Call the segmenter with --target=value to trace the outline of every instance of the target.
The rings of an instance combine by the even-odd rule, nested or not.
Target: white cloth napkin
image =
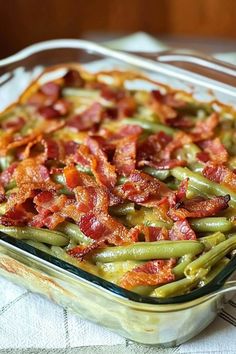
[[[128,353],[129,343],[123,338],[109,331],[69,313],[62,308],[50,302],[46,299],[38,295],[29,292],[0,277],[0,352],[5,349],[18,349],[41,348],[45,350],[54,349],[56,354],[56,348],[61,353],[67,353],[70,348],[86,347],[91,347],[87,353],[93,353],[95,346],[112,346],[122,348],[120,352],[124,353]],[[236,341],[235,337],[236,315],[236,300],[231,302],[220,315],[216,321],[197,337],[185,344],[173,349],[173,352],[186,353],[236,353]],[[165,46],[154,38],[144,33],[138,33],[123,39],[118,40],[108,44],[114,48],[121,49],[137,50],[137,48],[148,51],[164,50]],[[227,57],[228,61],[236,60],[236,53]],[[155,352],[162,352],[162,350],[155,349]],[[132,352],[140,352],[137,345],[137,350]],[[117,349],[113,353],[118,353]]]

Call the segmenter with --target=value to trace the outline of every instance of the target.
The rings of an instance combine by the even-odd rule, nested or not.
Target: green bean
[[[68,244],[69,243],[69,239],[65,237],[62,233],[45,229],[41,229],[30,227],[24,226],[26,227],[17,227],[11,226],[7,227],[7,226],[0,225],[0,231],[1,231],[15,238],[23,240],[32,240],[45,243],[51,245],[64,246]]]
[[[160,220],[154,221],[148,221],[148,220],[144,222],[144,225],[147,226],[161,227],[161,228],[163,227],[168,229],[172,229],[170,228],[174,225],[172,223],[168,223]]]
[[[109,211],[112,215],[119,216],[123,216],[129,214],[134,214],[135,212],[135,207],[134,203],[124,203],[126,204],[122,204],[110,207],[109,210]]]
[[[205,277],[200,281],[199,286],[203,286],[207,284],[215,278],[225,267],[230,261],[230,259],[226,257],[225,257],[219,261]]]
[[[128,261],[122,262],[116,261],[118,262],[111,262],[105,263],[97,262],[96,265],[98,269],[100,275],[107,280],[117,284],[125,273],[132,270],[134,268],[144,263],[145,262],[137,261]]]
[[[61,194],[70,195],[74,195],[74,193],[70,190],[68,188],[64,187],[65,188],[61,188],[60,190],[57,191]]]
[[[192,143],[190,143],[185,145],[184,145],[181,150],[179,150],[178,154],[181,159],[186,161],[191,164],[196,162],[196,157],[197,153],[201,151],[201,149],[196,145]]]
[[[82,233],[79,227],[75,224],[68,222],[64,222],[60,224],[59,224],[56,229],[64,234],[68,235],[71,239],[77,243],[82,244],[88,245],[93,243],[93,240],[88,237]]]
[[[12,189],[17,187],[15,180],[11,180],[10,183],[9,181],[5,188],[6,191],[10,191]]]
[[[149,285],[145,286],[138,286],[132,289],[132,292],[134,292],[140,295],[145,296],[149,296],[151,292],[155,290],[156,286],[152,286]]]
[[[6,213],[6,202],[2,203],[0,203],[0,215],[2,215]]]
[[[52,174],[52,175],[51,177],[54,182],[64,185],[66,184],[65,179],[63,174]]]
[[[170,170],[159,170],[155,168],[150,167],[146,167],[142,170],[146,173],[160,180],[165,180],[166,178],[170,176]]]
[[[205,248],[205,250],[208,250],[220,243],[226,240],[226,238],[224,234],[218,231],[218,232],[215,233],[211,235],[206,236],[199,238],[198,237],[198,241],[202,242],[204,244]]]
[[[126,119],[122,119],[121,124],[138,125],[147,130],[154,133],[162,131],[166,133],[166,134],[173,135],[174,131],[175,130],[165,125],[160,124],[135,118],[128,118]]]
[[[9,167],[14,160],[14,156],[12,155],[8,155],[6,156],[1,156],[0,159],[0,170],[3,171]]]
[[[73,257],[66,253],[66,251],[60,247],[56,246],[52,246],[51,249],[51,254],[56,257],[60,259],[77,267],[80,261],[76,258]]]
[[[185,270],[185,274],[187,277],[192,276],[196,276],[201,269],[209,269],[213,266],[225,256],[236,248],[236,234],[234,234],[228,239],[220,243],[214,247],[209,251],[205,253],[195,260],[188,265]]]
[[[146,262],[138,261],[132,261],[128,260],[126,261],[122,261],[108,262],[104,263],[98,262],[96,264],[97,266],[102,272],[107,273],[114,273],[119,275],[120,276],[121,276],[132,269],[145,263]]]
[[[182,295],[188,292],[198,284],[199,280],[198,278],[184,278],[179,280],[178,280],[161,286],[155,289],[150,295],[152,297],[157,297],[162,298],[171,297],[175,296]]]
[[[44,244],[40,242],[30,240],[26,240],[25,242],[30,245],[46,253],[51,255],[52,253],[50,247],[49,247]]]
[[[207,196],[210,195],[214,195],[220,196],[228,194],[230,195],[231,199],[229,203],[232,207],[236,208],[236,193],[221,185],[211,181],[204,177],[196,173],[191,171],[187,168],[179,167],[177,167],[171,170],[171,174],[176,178],[181,181],[184,179],[189,178],[189,186],[190,186],[198,190],[199,190],[200,194],[203,194]]]
[[[183,256],[186,254],[190,254],[195,255],[201,253],[204,249],[204,245],[197,241],[159,241],[155,242],[138,242],[131,245],[126,246],[108,247],[95,251],[93,255],[93,261],[106,262],[118,261],[133,260],[140,260],[161,259],[178,258]]]
[[[93,175],[91,170],[90,167],[86,166],[81,166],[83,165],[76,164],[75,167],[79,172],[83,172],[90,175]]]
[[[99,96],[99,90],[80,89],[77,88],[67,87],[69,88],[64,88],[62,91],[62,95],[66,97],[73,96],[79,97],[92,98],[98,98]]]
[[[207,218],[203,218],[191,219],[190,223],[192,228],[196,231],[203,232],[212,232],[216,231],[227,232],[231,230],[233,226],[233,223],[225,217],[205,217]]]
[[[95,265],[85,261],[81,261],[71,256],[65,252],[65,250],[60,247],[54,246],[52,246],[51,249],[52,255],[66,262],[84,270],[88,272],[93,274],[98,275],[98,271]]]
[[[173,272],[177,280],[180,279],[184,277],[184,271],[187,265],[192,262],[193,258],[194,257],[190,254],[189,254],[187,255],[186,255],[181,258],[179,263],[173,268]]]
[[[193,163],[188,164],[190,170],[196,173],[200,173],[201,174],[204,167],[205,166],[201,163],[197,162],[193,162]]]

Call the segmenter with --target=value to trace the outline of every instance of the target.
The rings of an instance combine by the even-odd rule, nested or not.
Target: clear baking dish
[[[0,275],[32,291],[46,296],[53,301],[62,306],[85,318],[101,325],[131,340],[152,345],[173,346],[181,344],[196,335],[211,323],[236,289],[236,281],[230,280],[236,267],[236,255],[232,259],[218,276],[207,285],[186,295],[168,299],[160,299],[141,296],[117,286],[111,283],[43,252],[21,241],[0,233]],[[55,40],[34,45],[10,57],[0,61],[0,106],[1,110],[16,100],[29,83],[46,67],[53,65],[71,62],[78,62],[91,70],[112,69],[131,69],[140,70],[150,77],[157,79],[161,83],[168,84],[173,87],[187,90],[204,100],[211,100],[214,96],[226,103],[231,104],[235,102],[236,93],[235,82],[236,71],[233,66],[225,66],[219,62],[210,61],[206,58],[201,58],[203,62],[194,54],[180,54],[173,52],[165,53],[145,58],[114,51],[89,42],[77,40]],[[194,73],[186,70],[186,64],[190,62],[197,69]],[[208,68],[216,74],[214,76],[206,74]],[[221,81],[216,80],[217,74],[221,75]],[[226,80],[225,76],[231,77],[232,81]],[[201,66],[204,73],[204,78],[201,74]]]

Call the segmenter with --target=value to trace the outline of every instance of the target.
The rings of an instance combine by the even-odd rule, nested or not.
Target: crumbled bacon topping
[[[61,223],[68,222],[76,224],[91,243],[73,246],[71,241],[65,250],[69,255],[85,262],[100,247],[128,245],[137,242],[160,242],[197,240],[197,235],[191,226],[191,218],[198,218],[216,216],[229,207],[230,216],[234,204],[233,195],[236,191],[235,154],[234,144],[235,130],[230,118],[227,123],[218,106],[217,112],[214,104],[210,102],[209,107],[188,99],[190,95],[163,87],[149,92],[137,89],[127,90],[127,80],[145,79],[141,74],[113,71],[94,74],[84,71],[75,65],[68,65],[65,76],[43,84],[38,79],[23,93],[17,105],[9,108],[0,124],[0,199],[1,209],[0,224],[7,226],[27,226],[56,230]],[[119,285],[132,291],[141,286],[158,286],[175,280],[173,269],[177,261],[173,259],[153,259],[127,272],[120,278]],[[216,194],[192,197],[191,175],[180,182],[175,178],[172,169],[181,170],[178,166],[185,166],[195,171],[195,162],[205,178],[227,187],[230,195],[219,195],[219,187]],[[225,139],[224,132],[226,122],[228,128],[229,142]],[[154,178],[162,169],[170,172],[159,174],[164,181]],[[196,155],[187,151],[192,148],[198,151]],[[96,95],[91,94],[91,90],[96,90]],[[79,94],[70,96],[70,91]]]

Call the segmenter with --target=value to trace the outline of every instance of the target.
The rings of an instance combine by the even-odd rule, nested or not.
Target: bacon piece
[[[192,128],[194,125],[194,121],[190,118],[192,117],[177,115],[177,117],[175,118],[170,118],[172,119],[167,118],[165,121],[166,124],[173,127],[181,129],[190,128]]]
[[[162,123],[166,123],[167,118],[169,120],[173,119],[177,117],[177,111],[172,107],[168,104],[166,102],[166,95],[162,95],[160,91],[156,90],[155,90],[151,92],[152,96],[151,107],[153,110],[158,116]]]
[[[171,159],[171,157],[172,153],[183,146],[183,145],[188,144],[192,142],[192,137],[183,132],[177,132],[175,135],[173,140],[168,143],[161,153],[161,158],[165,160],[167,160]]]
[[[14,162],[0,174],[0,184],[4,187],[8,186],[7,185],[11,180],[14,172],[18,164],[17,162]]]
[[[101,185],[108,187],[110,189],[114,187],[116,183],[117,177],[115,171],[115,166],[113,166],[109,163],[105,154],[102,150],[97,141],[96,140],[89,137],[87,140],[87,146],[88,146],[91,153],[92,155],[93,153],[91,164],[91,169],[95,177],[98,184]]]
[[[68,140],[63,142],[65,153],[66,156],[73,155],[75,155],[79,147],[79,144],[77,143],[72,140]]]
[[[119,283],[120,286],[126,289],[130,290],[138,286],[142,286],[149,285],[155,286],[163,284],[168,283],[175,280],[175,277],[172,271],[175,261],[171,260],[154,260],[146,263],[140,266],[136,267],[130,271],[124,274]]]
[[[79,182],[79,173],[76,168],[72,165],[71,165],[64,167],[64,175],[67,187],[71,188],[72,189],[78,186]]]
[[[40,87],[39,91],[35,93],[29,98],[28,103],[29,104],[36,106],[38,109],[38,113],[46,119],[51,119],[56,118],[61,116],[60,109],[58,110],[53,106],[55,102],[59,99],[61,93],[61,89],[60,85],[54,82],[49,82],[44,84]]]
[[[194,142],[209,139],[214,135],[214,130],[218,124],[219,122],[219,115],[215,112],[214,112],[207,118],[203,120],[198,122],[191,132],[191,136]]]
[[[197,153],[196,156],[198,160],[205,163],[209,161],[210,161],[210,157],[209,153],[204,151],[201,151]]]
[[[57,195],[55,191],[43,191],[36,195],[33,200],[35,207],[39,214],[35,215],[29,223],[30,226],[41,227],[45,226],[53,230],[57,225],[65,220],[65,216],[60,213],[63,211],[66,206],[71,204],[74,200],[64,195]]]
[[[186,102],[182,100],[177,98],[175,92],[169,92],[165,94],[163,94],[158,90],[154,90],[150,93],[152,93],[152,96],[155,100],[165,104],[165,105],[169,106],[173,108],[182,108],[186,106]]]
[[[146,243],[147,242],[151,242],[163,240],[168,240],[169,238],[168,234],[168,230],[164,228],[159,227],[149,226],[140,225],[139,227],[138,225],[139,230],[144,234]]]
[[[11,133],[20,131],[22,127],[23,127],[25,123],[25,119],[22,117],[14,117],[13,119],[9,119],[2,122],[1,124],[1,128],[4,130],[11,130]]]
[[[147,174],[143,173],[139,171],[135,171],[130,174],[127,182],[122,185],[115,188],[115,193],[122,198],[138,203],[142,203],[147,201],[151,198],[156,197],[160,197],[159,192],[160,194],[160,182],[155,179]]]
[[[101,97],[109,101],[117,102],[124,98],[126,94],[125,90],[124,89],[120,89],[105,85],[104,84],[101,88]]]
[[[35,186],[50,185],[55,187],[54,183],[50,181],[48,169],[43,165],[39,164],[38,163],[35,159],[27,159],[19,163],[14,171],[14,176],[17,186],[20,187],[24,184],[28,184],[30,185],[35,184]]]
[[[233,191],[236,192],[236,174],[227,167],[222,165],[207,164],[203,170],[203,175],[210,180],[220,184],[224,185],[229,188]]]
[[[13,176],[16,182],[18,189],[17,193],[11,194],[7,202],[6,208],[9,210],[14,206],[23,204],[28,198],[32,198],[34,195],[34,191],[38,189],[41,190],[57,189],[59,187],[54,182],[50,181],[49,173],[46,167],[38,163],[36,159],[28,159],[23,161],[18,164],[14,171]]]
[[[199,143],[200,147],[204,150],[204,153],[208,153],[210,160],[219,164],[223,164],[223,163],[227,162],[228,158],[228,153],[224,146],[221,142],[219,138],[218,137],[212,140],[205,140]],[[199,156],[198,154],[197,157]]]
[[[118,140],[125,137],[132,136],[136,136],[138,137],[143,132],[143,128],[137,125],[136,125],[127,124],[123,126],[116,132],[110,137],[110,140]]]
[[[92,156],[91,155],[88,147],[84,145],[80,145],[77,150],[74,156],[74,162],[79,163],[81,166],[86,167],[90,167],[91,163]]]
[[[6,197],[4,188],[0,185],[0,203],[2,203],[6,201],[8,199]]]
[[[27,225],[27,222],[31,219],[33,214],[25,210],[24,206],[20,205],[22,206],[16,206],[14,207],[3,215],[4,216],[0,216],[0,224],[6,226],[22,226]]]
[[[61,89],[60,85],[54,82],[48,82],[44,84],[40,87],[40,90],[44,95],[48,96],[53,97],[54,100],[58,99],[60,95],[61,91]]]
[[[76,198],[77,203],[76,204],[77,209],[82,212],[87,213],[91,211],[92,210],[97,213],[103,212],[106,213],[108,212],[108,201],[109,203],[107,192],[106,194],[105,190],[97,186],[90,185],[88,186],[80,186],[75,188],[74,191]]]
[[[46,119],[50,119],[57,118],[61,116],[60,112],[53,107],[51,106],[42,106],[44,107],[39,107],[38,109],[38,113]]]
[[[96,102],[83,112],[72,117],[67,121],[66,125],[76,131],[85,131],[90,129],[101,122],[103,118],[103,112],[104,114],[103,108],[100,103]]]
[[[135,99],[131,96],[127,96],[123,98],[117,103],[118,114],[118,118],[128,117],[132,117],[134,114],[136,110],[136,104]]]
[[[176,203],[181,203],[185,200],[188,188],[189,180],[189,178],[187,178],[182,181],[181,182],[177,191],[175,194],[175,199]]]
[[[53,212],[51,213],[60,212],[64,206],[68,203],[68,197],[64,195],[60,195],[58,196],[55,191],[49,191],[51,190],[47,191],[43,191],[36,195],[33,200],[34,203],[38,212],[40,212],[43,210],[48,213]]]
[[[199,200],[199,198],[194,199],[186,201],[186,202],[181,204],[177,204],[175,208],[170,209],[168,214],[174,221],[183,220],[188,217],[195,218],[200,218],[204,217],[213,216],[224,209],[228,208],[228,204],[230,200],[230,195],[224,195],[226,196],[221,196],[206,200]]]
[[[51,120],[47,122],[45,121],[37,127],[37,129],[30,134],[26,136],[20,137],[15,137],[15,140],[12,140],[12,135],[9,136],[7,132],[0,140],[0,155],[6,155],[6,154],[9,150],[18,148],[28,144],[38,139],[38,138],[42,133],[47,134],[48,134],[61,128],[62,128],[65,123],[64,121],[52,120]]]
[[[71,87],[75,87],[79,88],[84,86],[85,82],[85,80],[84,80],[78,70],[70,69],[65,75],[63,78],[64,80],[64,85],[67,86]]]
[[[70,110],[71,106],[71,103],[66,100],[62,98],[60,99],[59,99],[53,104],[53,108],[58,112],[59,112],[60,116],[64,116],[68,114]]]
[[[169,143],[172,141],[172,137],[168,135],[163,132],[158,132],[158,133],[150,135],[145,141],[138,146],[138,148],[137,157],[138,161],[145,161],[149,160],[154,161],[159,161],[160,159],[160,153],[167,145]]]
[[[53,102],[53,101],[41,92],[39,91],[37,92],[36,92],[29,97],[27,101],[27,104],[36,107],[34,108],[39,108],[47,105],[48,104],[52,104]]]
[[[194,232],[186,219],[184,220],[176,221],[173,226],[169,232],[169,238],[172,240],[196,240],[196,236],[195,232]]]
[[[136,160],[136,149],[137,137],[135,134],[134,136],[130,136],[122,139],[121,140],[117,147],[113,158],[113,162],[116,168],[116,171],[121,175],[128,176],[135,170]]]
[[[45,161],[49,159],[50,160],[58,160],[60,161],[64,159],[64,154],[65,156],[63,144],[58,140],[54,140],[50,138],[44,138],[41,142],[44,147],[44,149]]]
[[[91,212],[83,215],[80,220],[79,225],[80,228],[83,233],[95,241],[93,245],[92,249],[90,247],[86,248],[82,248],[78,247],[69,251],[69,254],[77,258],[83,257],[87,254],[93,249],[98,247],[107,243],[113,245],[120,245],[130,243],[134,241],[130,236],[130,234],[123,224],[120,223],[107,214],[101,213],[98,214]]]

